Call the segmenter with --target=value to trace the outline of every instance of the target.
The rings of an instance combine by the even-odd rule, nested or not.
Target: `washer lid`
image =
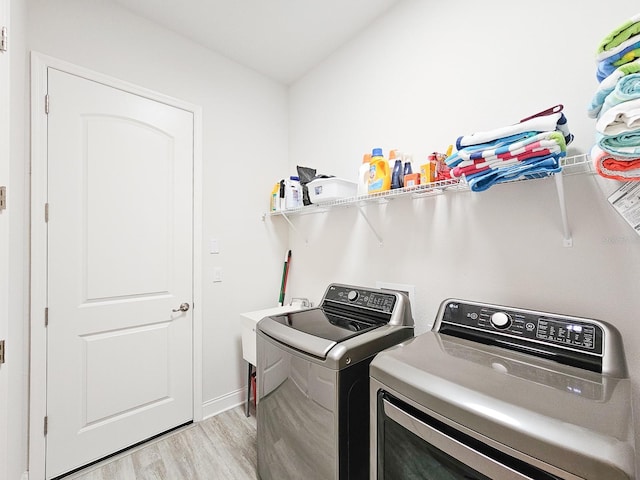
[[[379,327],[379,325],[373,325],[358,321],[347,317],[325,312],[321,307],[306,310],[268,317],[259,322],[259,329],[266,334],[289,346],[320,358],[325,358],[330,350],[338,343]]]
[[[318,337],[337,342],[342,341],[367,331],[375,328],[380,325],[363,322],[346,316],[328,312],[320,307],[315,309],[293,312],[270,317],[275,321],[289,327]]]

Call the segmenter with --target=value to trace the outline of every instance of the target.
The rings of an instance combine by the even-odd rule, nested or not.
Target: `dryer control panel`
[[[605,340],[606,324],[596,320],[473,302],[454,300],[446,300],[442,305],[433,330],[443,333],[488,344],[492,344],[542,357],[548,358],[595,371],[601,371]]]
[[[509,309],[505,307],[493,307],[457,302],[449,302],[445,308],[442,323],[464,326],[501,335],[508,335],[514,338],[521,338],[579,350],[591,353],[602,354],[602,347],[603,331],[598,325],[590,323],[583,319],[577,319],[546,314]]]

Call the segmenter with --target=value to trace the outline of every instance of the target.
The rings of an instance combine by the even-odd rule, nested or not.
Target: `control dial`
[[[511,324],[511,317],[507,313],[503,312],[496,312],[491,315],[490,319],[491,323],[495,328],[500,329],[504,329],[508,328]]]
[[[352,291],[349,291],[347,296],[348,300],[352,302],[356,300],[359,296],[358,292],[354,290],[350,290]]]

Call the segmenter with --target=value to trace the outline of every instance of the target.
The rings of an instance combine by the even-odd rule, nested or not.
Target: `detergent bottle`
[[[285,180],[285,189],[286,187],[285,196],[285,209],[294,209],[299,208],[303,206],[302,195],[302,190],[298,176],[290,176],[289,179]]]
[[[412,155],[410,154],[405,154],[403,158],[404,158],[404,170],[403,175],[406,176],[413,173],[412,166]]]
[[[391,179],[391,175],[388,161],[383,156],[381,148],[373,148],[370,164],[369,174],[368,193],[375,193],[385,191],[390,189]]]
[[[270,200],[270,211],[273,212],[278,211],[281,209],[280,200],[280,184],[279,182],[274,185],[274,186],[271,193]]]
[[[358,177],[357,192],[358,196],[362,195],[366,195],[368,192],[369,180],[370,166],[372,154],[366,153],[363,157],[362,163],[359,169]]]
[[[392,170],[391,179],[391,189],[397,189],[403,187],[403,177],[402,154],[395,150],[391,150],[389,153],[389,165]]]

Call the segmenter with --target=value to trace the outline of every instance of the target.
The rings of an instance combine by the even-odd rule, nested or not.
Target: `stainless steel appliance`
[[[368,367],[375,354],[413,336],[413,322],[408,298],[399,292],[336,284],[330,284],[319,307],[264,318],[257,325],[257,387],[258,391],[257,426],[258,473],[262,480],[302,479],[306,480],[367,479],[369,472],[369,380]]]
[[[635,478],[634,457],[634,436],[631,403],[631,390],[621,338],[617,330],[607,323],[595,320],[488,304],[450,299],[442,303],[433,330],[379,354],[370,365],[371,439],[371,478],[390,480],[417,479],[507,479],[626,480]]]

